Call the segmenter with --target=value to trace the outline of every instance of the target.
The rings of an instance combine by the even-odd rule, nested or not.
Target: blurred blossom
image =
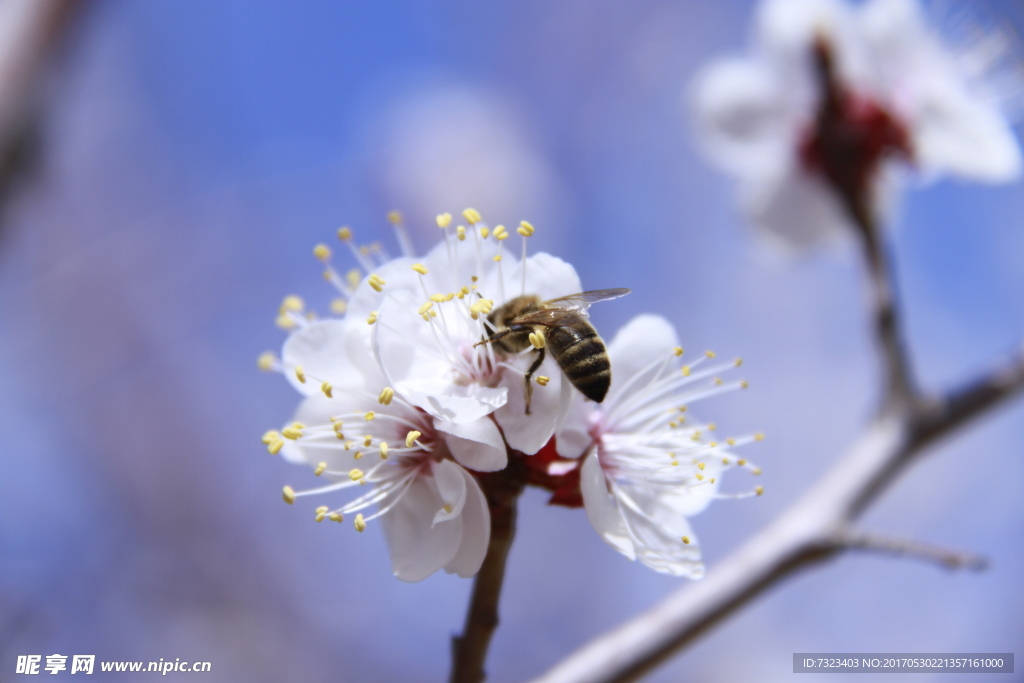
[[[761,435],[717,440],[714,424],[701,422],[689,411],[689,403],[746,386],[746,381],[725,383],[718,375],[741,364],[739,360],[705,366],[715,355],[709,351],[692,363],[684,365],[675,329],[660,316],[642,315],[635,318],[617,333],[607,349],[617,377],[603,405],[577,399],[557,439],[559,455],[574,458],[584,454],[578,475],[583,504],[591,524],[607,543],[629,558],[663,573],[701,579],[704,571],[700,547],[687,519],[701,512],[715,497],[744,497],[718,493],[724,471],[740,466],[759,474],[760,470],[733,455],[729,449],[759,439]]]
[[[980,74],[976,58],[960,58],[944,47],[913,0],[872,0],[857,7],[838,0],[767,0],[758,7],[751,54],[719,60],[706,67],[695,81],[694,100],[700,132],[711,156],[740,179],[740,201],[750,220],[791,245],[808,245],[839,235],[853,216],[860,223],[876,220],[893,197],[899,179],[893,161],[904,162],[926,179],[946,174],[987,183],[1006,182],[1020,175],[1020,149],[994,91]]]
[[[513,100],[484,89],[448,85],[414,90],[375,116],[374,154],[381,184],[391,204],[403,207],[411,215],[424,216],[439,213],[445,207],[474,205],[487,215],[505,217],[520,215],[547,216],[552,210],[557,179],[554,171],[534,144]]]

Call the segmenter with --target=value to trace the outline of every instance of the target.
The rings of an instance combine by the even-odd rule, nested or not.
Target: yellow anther
[[[709,478],[709,483],[714,484],[716,480],[715,478],[711,478],[710,480]]]
[[[545,335],[542,331],[539,330],[532,332],[528,335],[529,340],[535,349],[541,349],[545,347],[546,343]]]
[[[363,453],[360,451],[356,451],[353,457],[356,461],[357,460],[361,459],[363,457]]]
[[[328,516],[329,519],[336,522],[342,522],[344,519],[340,513],[336,512],[331,512]]]
[[[435,293],[428,298],[435,303],[440,303],[444,302],[445,298],[445,294],[441,293]]]
[[[362,277],[361,271],[357,268],[354,268],[349,270],[346,274],[346,279],[350,287],[354,289],[358,286],[361,281]]]
[[[711,422],[713,423],[708,423],[705,428],[709,431],[714,431],[717,427],[716,423]]]
[[[759,475],[763,474],[763,470],[761,468],[757,467],[751,471],[753,475]]]
[[[321,390],[325,395],[325,396],[329,398],[333,398],[332,391],[332,386],[329,382],[325,381],[321,385]]]
[[[670,428],[676,428],[681,424],[677,421],[671,421],[668,423]]]
[[[480,234],[483,239],[485,239],[489,236],[490,232],[488,228],[483,226],[480,230]]]
[[[377,292],[381,292],[383,285],[387,283],[378,276],[372,273],[367,279],[369,286]]]
[[[296,423],[282,430],[282,436],[286,438],[291,440],[295,440],[299,439],[302,435],[302,426],[295,426],[299,423]]]
[[[743,459],[739,459],[736,463],[740,466],[744,466],[747,464],[747,460]]]
[[[541,386],[547,386],[550,380],[550,378],[546,376],[541,375],[536,378],[537,383]]]
[[[295,373],[296,377],[300,383],[306,383],[306,377],[303,369],[301,365],[297,365],[295,368]]]
[[[447,227],[451,224],[452,217],[450,213],[444,213],[437,215],[436,220],[437,226],[442,229]]]
[[[760,496],[763,495],[764,490],[763,486],[756,486],[755,491],[756,495]]]
[[[730,460],[728,457],[723,457],[722,462],[723,465],[729,465],[731,461]]]
[[[713,381],[716,386],[720,386],[723,384],[723,380],[719,377],[715,377]]]
[[[282,313],[286,311],[293,311],[298,312],[304,310],[304,302],[302,298],[296,295],[288,295],[283,300],[280,309]]]
[[[499,262],[502,260],[502,256],[499,254],[494,256],[493,255],[492,260],[495,262]]]
[[[282,490],[282,495],[283,499],[286,503],[290,505],[294,503],[295,499],[295,493],[292,487],[285,485]]]
[[[691,436],[692,441],[697,441],[701,438],[701,434],[700,430],[696,430]]]
[[[747,381],[745,380],[744,380],[740,382],[740,386],[743,390],[744,389],[748,388],[749,385]]]
[[[473,225],[481,220],[481,215],[474,209],[470,208],[466,208],[462,213],[465,220],[471,225]]]
[[[344,445],[344,449],[347,450],[351,450],[352,446],[354,445],[354,441],[347,441]]]
[[[451,513],[453,509],[453,508],[449,503],[445,503],[442,507],[443,507],[443,510],[447,513]]]
[[[331,301],[330,308],[331,312],[337,315],[342,315],[346,312],[347,308],[347,303],[344,299],[336,298]]]
[[[460,225],[456,230],[457,237],[460,241],[464,241],[466,238],[465,231],[466,233],[465,227]]]
[[[327,468],[327,462],[320,462],[317,466],[314,471],[315,476],[321,476]],[[326,507],[325,510],[326,512]]]
[[[395,225],[401,224],[402,220],[402,215],[398,210],[393,210],[389,212],[387,217],[389,222]]]
[[[385,387],[380,393],[378,398],[378,402],[383,405],[390,405],[395,394],[394,390],[390,387]]]
[[[366,528],[366,523],[364,520],[363,516],[360,512],[356,517],[354,521],[354,526],[357,532],[363,532]]]
[[[427,315],[431,318],[436,318],[437,316],[437,311],[435,310],[430,310]]]
[[[670,464],[673,466],[679,466],[679,461],[677,460],[672,460]]]
[[[269,430],[265,432],[261,439],[262,443],[269,444],[275,441],[280,439],[280,433],[276,430]]]
[[[373,436],[369,434],[367,434],[364,438],[363,443],[364,447],[368,447],[372,444]]]
[[[366,421],[370,421],[374,419],[376,414],[372,411],[368,411],[370,412],[365,413],[364,417]]]
[[[328,512],[329,508],[328,506],[319,506],[315,511],[316,514],[320,514]]]
[[[682,375],[684,376],[688,376],[691,374],[691,370],[690,366],[686,365],[684,365],[681,370]]]
[[[680,413],[685,413],[688,409],[688,407],[686,406],[680,406],[678,409]]]
[[[525,237],[532,235],[536,231],[533,225],[526,221],[521,221],[518,229],[517,227],[517,232],[521,235]]]
[[[284,440],[279,439],[268,444],[268,452],[272,455],[277,455],[284,446]]]
[[[428,270],[422,263],[412,264],[411,269],[414,271],[422,275],[428,274]]]
[[[414,430],[408,432],[405,442],[407,448],[412,448],[415,442],[422,434],[421,432]]]
[[[684,351],[683,347],[678,346],[673,349],[674,356],[680,357],[683,355]]]
[[[326,244],[320,243],[315,246],[313,252],[315,257],[319,260],[325,262],[330,259],[332,253],[330,249]]]
[[[718,443],[719,442],[712,441],[710,442],[709,443],[709,447],[713,447],[711,448],[717,447]]]
[[[287,315],[279,315],[275,320],[275,325],[281,329],[288,330],[294,329],[296,326],[296,322],[291,316]]]
[[[319,523],[323,521],[326,517],[326,513],[317,513],[315,519],[316,522]]]
[[[708,350],[709,351],[705,351],[705,356],[710,359],[712,359],[716,357],[716,353],[712,351]]]
[[[757,441],[761,441],[764,440],[765,436],[764,434],[759,432],[754,435],[754,439]]]
[[[388,459],[388,452],[389,448],[387,443],[382,441],[380,444],[379,449],[381,459]]]
[[[344,241],[348,241],[352,239],[353,235],[351,230],[348,226],[343,226],[337,231],[337,235],[340,240]]]
[[[268,371],[272,370],[277,360],[276,355],[272,352],[268,351],[263,353],[258,357],[257,364],[258,368],[263,371]]]
[[[349,478],[353,481],[358,481],[365,476],[363,472],[357,468],[353,468],[348,474]]]
[[[338,440],[344,441],[346,438],[345,434],[339,429],[341,428],[336,427],[335,430],[335,434]]]
[[[729,446],[734,446],[736,445],[736,441],[735,439],[730,437],[726,439],[726,443],[727,442]]]
[[[681,539],[684,544],[690,544],[690,538],[687,536],[682,536]]]
[[[698,481],[702,481],[705,479],[704,478],[703,474],[699,473],[698,472],[695,476],[695,477]]]
[[[698,469],[703,471],[705,468],[705,463],[702,462],[697,464]]]
[[[471,282],[475,283],[479,280],[478,276],[474,275],[472,275],[471,278]]]
[[[371,311],[367,319],[367,323],[371,325],[375,323],[378,319],[378,311]]]
[[[736,358],[734,361],[734,366],[736,367],[740,367],[743,363],[743,359],[741,358]]]

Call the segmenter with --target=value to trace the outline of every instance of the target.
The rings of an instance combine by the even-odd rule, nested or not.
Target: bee
[[[487,319],[495,333],[474,345],[492,343],[506,355],[517,354],[532,346],[531,334],[541,341],[537,356],[525,375],[526,397],[525,413],[529,415],[533,373],[540,367],[548,350],[572,385],[589,399],[599,403],[603,401],[610,386],[611,374],[610,362],[604,342],[589,321],[587,310],[593,303],[618,298],[630,293],[630,289],[616,288],[583,292],[545,301],[536,295],[522,295],[508,301],[492,311]]]

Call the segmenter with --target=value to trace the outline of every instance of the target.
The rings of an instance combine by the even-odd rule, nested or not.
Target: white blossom
[[[583,457],[580,467],[580,487],[587,516],[598,534],[617,551],[662,573],[700,579],[703,573],[700,545],[687,519],[703,510],[716,497],[737,497],[718,493],[724,471],[740,466],[759,474],[760,470],[732,454],[730,449],[758,439],[760,435],[718,440],[714,435],[715,425],[695,419],[688,406],[696,400],[745,386],[745,382],[725,382],[718,376],[740,362],[718,363],[710,352],[685,365],[674,328],[660,316],[640,315],[619,331],[607,348],[615,375],[606,400],[600,405],[577,397],[555,441],[560,455],[565,458]]]
[[[740,179],[740,202],[751,220],[791,245],[809,244],[827,239],[850,226],[849,208],[842,204],[839,171],[856,178],[872,212],[878,213],[892,203],[898,183],[898,170],[889,162],[898,158],[925,180],[946,174],[983,182],[1007,182],[1021,172],[1020,148],[1000,107],[999,94],[980,76],[977,61],[953,54],[927,24],[914,0],[870,0],[858,6],[837,0],[767,0],[759,5],[755,20],[753,46],[747,55],[720,59],[704,69],[695,82],[694,99],[699,133],[711,156]],[[821,113],[826,99],[822,77],[823,56],[838,104],[844,145],[857,138],[859,149],[832,154],[839,159],[821,161],[820,137]]]

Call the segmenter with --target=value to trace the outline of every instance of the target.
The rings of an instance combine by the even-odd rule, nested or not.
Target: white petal
[[[394,575],[401,580],[411,582],[420,581],[448,564],[454,557],[461,542],[462,530],[461,516],[445,523],[432,525],[434,513],[444,505],[433,476],[418,476],[409,487],[401,501],[388,513],[381,518],[389,545]]]
[[[290,334],[282,348],[282,362],[285,367],[284,373],[288,380],[297,390],[306,395],[313,395],[321,393],[321,383],[326,381],[339,388],[361,384],[361,378],[349,361],[345,346],[346,323],[341,320],[330,319],[314,321]],[[306,377],[306,382],[300,382],[294,370],[295,366],[301,366]]]
[[[587,516],[594,529],[611,546],[632,560],[636,557],[635,549],[613,498],[608,490],[606,480],[595,449],[586,456],[581,469],[580,488]]]
[[[747,58],[729,58],[713,62],[699,73],[694,82],[693,99],[698,138],[712,158],[732,172],[739,175],[761,174],[770,172],[784,163],[791,139],[796,133],[795,124],[791,122],[782,97],[784,86],[777,81],[776,74],[766,62]]]
[[[581,394],[574,392],[574,397],[563,423],[556,432],[556,451],[560,457],[573,459],[581,457],[586,449],[592,444],[593,440],[589,433],[591,417],[595,409],[595,403],[585,400]],[[567,381],[563,385],[572,386]]]
[[[465,479],[466,501],[461,513],[462,527],[461,541],[456,555],[444,568],[449,573],[455,573],[461,577],[467,578],[476,574],[484,561],[488,548],[490,536],[490,515],[487,501],[476,480],[467,471],[458,468]]]
[[[635,317],[617,332],[608,347],[612,370],[612,381],[608,401],[618,401],[646,388],[659,372],[663,375],[666,362],[672,360],[674,348],[679,346],[678,334],[672,324],[664,317],[648,314],[643,314]]]
[[[533,377],[544,375],[550,377],[547,386],[538,386],[534,378],[531,402],[531,412],[528,416],[525,411],[525,396],[526,388],[523,374],[507,369],[503,373],[502,384],[508,387],[508,402],[494,413],[495,418],[501,426],[510,447],[528,455],[534,454],[546,444],[554,433],[555,425],[565,412],[561,402],[572,398],[572,394],[563,394],[560,384],[565,380],[556,362],[548,355]],[[525,371],[534,360],[532,353],[515,361],[515,365]]]
[[[395,382],[395,389],[412,404],[445,421],[460,424],[467,424],[480,420],[507,402],[507,390],[503,387],[484,387],[474,384],[467,386],[457,385],[449,380],[428,378],[419,378],[412,380]]]
[[[463,423],[454,423],[439,419],[434,419],[434,425],[437,430],[447,434],[445,440],[454,458],[463,466],[476,471],[482,472],[499,471],[507,465],[507,452],[500,431],[490,418],[483,417],[473,422]]]
[[[547,253],[541,252],[526,259],[526,285],[524,290],[522,284],[522,272],[520,263],[513,263],[514,267],[504,268],[505,260],[502,261],[506,301],[525,293],[539,296],[543,301],[583,291],[579,278],[574,268],[568,263]],[[496,283],[497,271],[493,271],[491,276]],[[488,291],[494,293],[495,287],[488,285]],[[489,278],[485,278],[484,282],[489,282]]]
[[[751,180],[741,188],[741,203],[751,220],[778,240],[782,245],[793,248],[811,247],[834,239],[849,232],[850,224],[835,193],[820,178],[807,174],[796,167],[776,177],[768,177]]]
[[[449,521],[461,515],[466,499],[466,481],[459,466],[450,460],[444,460],[439,463],[431,463],[433,475],[442,501],[442,506],[435,514],[432,526],[436,526],[439,522]]]
[[[296,441],[285,439],[280,455],[287,461],[297,464],[307,464],[314,467],[321,462],[326,462],[330,471],[348,471],[357,466],[353,458],[354,451],[345,451],[337,446],[341,443],[332,434],[327,438],[303,438]],[[330,425],[332,414],[338,414],[357,409],[361,404],[352,399],[339,396],[331,400],[322,394],[306,398],[300,404],[293,417],[293,421],[308,426]]]

